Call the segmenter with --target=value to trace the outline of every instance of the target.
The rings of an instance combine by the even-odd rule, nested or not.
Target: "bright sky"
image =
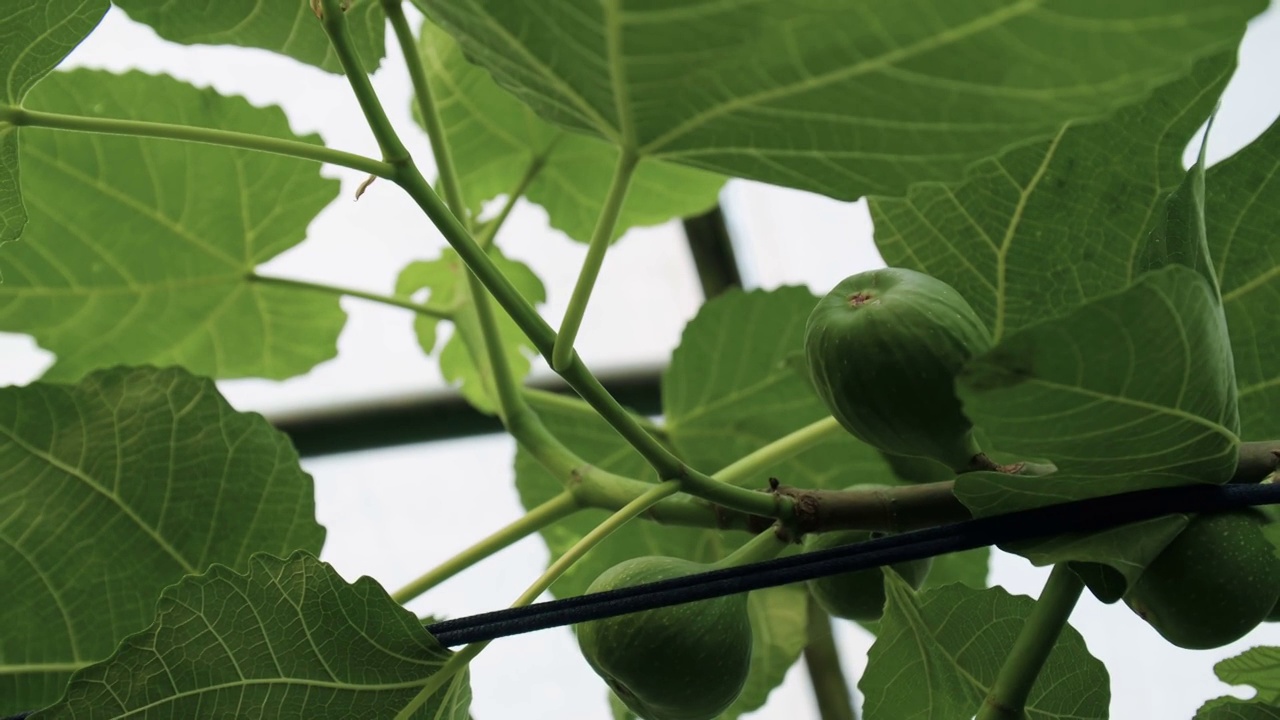
[[[368,574],[393,590],[521,513],[512,482],[513,443],[504,435],[308,460],[305,467],[316,477],[318,513],[330,532],[323,557],[349,579]],[[233,48],[189,48],[166,43],[113,8],[97,32],[73,54],[67,65],[166,73],[262,104],[280,104],[299,132],[319,131],[330,145],[375,156],[376,148],[343,79],[269,53]],[[679,226],[634,230],[610,252],[582,331],[579,349],[596,371],[663,365],[702,298]],[[847,274],[879,264],[864,203],[842,204],[815,195],[734,181],[723,196],[748,285],[767,287],[803,283],[822,293]],[[274,414],[445,390],[434,360],[423,357],[412,336],[408,313],[348,299],[349,323],[340,341],[340,358],[289,382],[239,381],[221,383],[230,401],[239,408]],[[363,178],[353,171],[328,169],[343,181],[343,196],[314,222],[307,242],[265,268],[276,274],[389,293],[398,270],[411,260],[432,258],[444,244],[408,199],[387,185],[376,185],[356,204],[349,198]],[[1102,606],[1086,593],[1072,621],[1112,674],[1113,718],[1190,718],[1203,700],[1229,691],[1211,673],[1214,662],[1257,644],[1280,644],[1280,625],[1263,627],[1241,642],[1215,651],[1193,652],[1172,648],[1122,605]],[[474,715],[479,719],[608,718],[604,686],[582,660],[568,630],[563,628],[495,642],[473,665]],[[1245,40],[1240,69],[1225,95],[1208,153],[1213,162],[1248,143],[1280,114],[1274,75],[1280,64],[1280,15],[1273,10],[1256,23]],[[547,553],[535,537],[465,573],[410,605],[417,613],[455,617],[505,606],[543,569]],[[528,262],[548,286],[547,318],[560,319],[585,249],[550,230],[540,209],[522,203],[501,239],[506,253]],[[408,78],[394,60],[375,76],[375,85],[420,162],[431,163],[424,137],[410,129]],[[37,378],[51,359],[24,337],[0,334],[0,384],[23,384]],[[760,720],[793,720],[813,705],[799,664],[765,710],[751,716]],[[1014,556],[998,556],[990,580],[1014,592],[1035,595],[1047,573]],[[851,684],[861,674],[872,637],[850,623],[837,623]],[[472,497],[483,497],[486,514],[460,511]]]

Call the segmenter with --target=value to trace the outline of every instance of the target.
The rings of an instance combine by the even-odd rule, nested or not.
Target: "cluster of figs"
[[[960,293],[943,281],[909,269],[885,268],[849,276],[818,302],[806,324],[805,351],[812,382],[833,416],[854,436],[892,457],[934,461],[956,473],[968,471],[981,451],[955,392],[955,377],[969,360],[988,351],[993,343],[987,328]],[[749,671],[753,640],[746,595],[735,595],[583,623],[575,629],[585,659],[629,709],[645,720],[711,720],[727,710],[742,692]],[[1190,649],[1216,648],[1239,639],[1263,621],[1280,619],[1280,562],[1261,528],[1272,519],[1259,509],[1196,516],[1120,597],[1171,644]],[[810,580],[808,591],[831,616],[872,623],[881,617],[885,603],[884,574],[879,568]],[[598,592],[699,573],[716,567],[672,557],[646,556],[625,561],[601,574],[587,592]],[[832,531],[806,536],[803,548],[809,552],[863,541],[873,534],[863,531]],[[894,565],[889,569],[918,589],[930,570],[931,558]],[[1110,568],[1083,563],[1077,569],[1104,602],[1119,600],[1098,589]]]

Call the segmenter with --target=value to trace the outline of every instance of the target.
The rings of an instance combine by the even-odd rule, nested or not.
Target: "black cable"
[[[1095,531],[1165,515],[1181,513],[1211,513],[1264,504],[1280,504],[1280,484],[1232,485],[1194,485],[1131,492],[959,522],[870,540],[862,543],[619,589],[480,614],[429,624],[426,628],[444,647],[449,647],[744,592],[961,551],[1046,536]]]

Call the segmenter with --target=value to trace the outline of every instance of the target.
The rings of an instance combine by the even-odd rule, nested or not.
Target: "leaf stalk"
[[[1028,617],[978,714],[975,720],[1026,720],[1026,702],[1034,685],[1084,589],[1084,583],[1064,562],[1054,566],[1033,610]]]
[[[99,118],[35,111],[17,107],[0,105],[0,122],[19,127],[29,127],[68,131],[183,141],[264,152],[345,167],[379,177],[391,179],[396,171],[391,164],[367,157],[307,142],[240,132],[176,124],[108,118]]]
[[[577,512],[581,508],[570,493],[564,492],[530,510],[519,518],[455,555],[392,594],[392,599],[401,604],[407,603],[466,569],[548,526]]]
[[[554,344],[551,356],[551,367],[558,372],[564,371],[573,360],[573,346],[607,251],[612,241],[615,230],[639,157],[627,148],[622,148],[620,152],[607,194],[588,246],[588,250]]]

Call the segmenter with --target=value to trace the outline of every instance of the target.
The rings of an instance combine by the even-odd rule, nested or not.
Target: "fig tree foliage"
[[[1214,165],[1203,150],[1249,22],[1267,9],[1266,0],[827,0],[823,2],[400,0],[7,0],[0,9],[0,327],[54,356],[44,376],[0,389],[0,717],[470,718],[470,658],[513,646],[444,647],[430,631],[433,588],[528,535],[539,534],[551,557],[515,605],[697,575],[770,542],[783,555],[1141,489],[1273,481],[1280,445],[1280,253],[1280,124]],[[1000,544],[1051,572],[1037,600],[987,585],[989,548],[935,547],[909,562],[578,623],[579,656],[526,658],[527,663],[596,670],[598,711],[648,720],[731,720],[756,711],[797,718],[772,692],[789,676],[809,674],[823,719],[1102,718],[1144,692],[1090,654],[1091,639],[1069,625],[1084,590],[1174,653],[1252,641],[1280,612],[1280,530],[1273,511],[1195,512]],[[403,347],[419,347],[463,401],[494,418],[514,440],[514,485],[527,514],[503,519],[454,472],[432,478],[431,499],[497,530],[437,567],[406,568],[418,580],[388,593],[374,578],[345,579],[326,564],[313,484],[291,440],[260,415],[231,406],[217,382],[240,378],[288,381],[342,362],[348,303],[359,300],[405,317]],[[820,258],[828,274],[781,287],[734,288],[700,305],[670,352],[653,418],[630,411],[601,383],[592,351],[617,324],[591,296],[611,292],[612,249],[653,236],[628,231],[700,214],[744,180],[868,204],[883,268],[852,265],[845,255]],[[178,46],[214,46],[251,60],[257,85],[208,87],[159,71],[128,42],[111,46],[109,70],[78,68],[110,39],[102,18]],[[1253,688],[1254,698],[1201,698],[1184,718],[1277,718],[1280,649],[1260,645],[1218,663],[1219,678]],[[384,251],[382,232],[427,239],[376,287],[353,288],[272,271],[287,252],[315,252],[342,270]],[[508,222],[514,216],[550,227],[585,258],[576,284],[560,283]],[[367,129],[325,132],[284,91],[299,88],[363,116]],[[800,217],[781,219],[771,252],[810,252]],[[359,218],[341,246],[304,242],[342,212]],[[877,635],[864,661],[848,657],[846,618]],[[525,382],[546,361],[572,392],[546,392]],[[393,202],[423,217],[388,230],[378,222]],[[678,279],[627,266],[656,296]],[[511,598],[475,597],[475,613],[511,604]],[[559,708],[519,708],[515,714],[572,715]]]

